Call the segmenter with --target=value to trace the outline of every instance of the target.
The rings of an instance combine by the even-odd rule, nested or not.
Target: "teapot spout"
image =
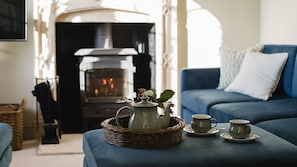
[[[167,128],[169,126],[170,122],[170,114],[172,111],[171,107],[175,106],[174,105],[173,103],[168,103],[165,108],[164,111],[164,115],[161,117],[160,117],[162,124],[161,128]]]

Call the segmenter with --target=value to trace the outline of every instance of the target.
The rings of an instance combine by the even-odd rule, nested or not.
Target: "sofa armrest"
[[[186,90],[195,89],[210,89],[215,88],[218,86],[220,74],[220,69],[218,68],[185,68],[181,70],[181,79],[180,84],[181,88],[181,92]]]

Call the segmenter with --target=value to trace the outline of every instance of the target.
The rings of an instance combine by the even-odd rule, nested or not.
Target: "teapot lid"
[[[130,104],[134,107],[154,107],[158,106],[158,103],[153,102],[149,101],[149,97],[142,97],[140,102]]]

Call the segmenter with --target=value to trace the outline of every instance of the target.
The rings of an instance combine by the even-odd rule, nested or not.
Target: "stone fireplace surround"
[[[55,22],[56,32],[55,38],[56,44],[51,46],[56,49],[56,72],[61,78],[60,84],[61,95],[60,99],[69,99],[69,97],[76,99],[80,99],[79,94],[67,94],[79,89],[77,84],[67,84],[64,88],[68,90],[65,97],[63,97],[63,80],[65,81],[69,81],[71,77],[67,72],[74,71],[74,75],[78,74],[77,67],[74,65],[67,67],[67,70],[61,71],[61,66],[66,66],[65,61],[61,61],[60,56],[73,55],[73,51],[78,48],[73,47],[78,44],[76,39],[65,41],[62,39],[58,39],[61,32],[57,31],[60,25],[58,24],[74,24],[78,23],[89,24],[108,22],[126,24],[130,23],[137,24],[149,24],[155,26],[155,37],[156,41],[154,46],[162,46],[153,48],[149,45],[147,50],[149,55],[156,55],[161,54],[163,44],[161,42],[162,37],[157,33],[162,31],[160,31],[162,20],[162,9],[159,3],[156,6],[149,9],[159,10],[159,15],[156,16],[156,12],[152,12],[145,9],[136,9],[135,3],[133,7],[129,6],[120,7],[113,4],[112,7],[104,4],[105,1],[91,1],[97,5],[91,7],[89,3],[84,3],[84,5],[78,4],[78,2],[73,2],[74,6],[68,5],[69,9],[64,11],[64,13],[57,14]],[[81,108],[81,103],[77,101],[67,100],[61,102],[62,108],[61,107],[62,118],[62,130],[71,132],[80,130],[82,112],[78,110]],[[88,38],[93,33],[89,33],[88,28],[84,29],[85,33],[78,33],[77,36],[84,36],[81,38]],[[156,69],[154,70],[158,71],[158,62],[160,62],[161,57],[155,57]],[[87,42],[84,47],[88,47],[93,44]],[[160,83],[156,83],[156,89],[160,89]],[[74,59],[66,61],[72,61],[77,65],[77,60]],[[75,43],[74,46],[68,46],[71,42]],[[65,28],[63,35],[68,32]],[[162,75],[162,73],[156,73],[155,75]],[[63,54],[59,53],[62,49]],[[67,118],[67,122],[63,120]],[[59,63],[63,65],[58,66]],[[74,7],[76,3],[77,7]],[[71,27],[70,31],[73,31]],[[67,48],[66,50],[62,48]],[[72,3],[72,1],[68,2]]]

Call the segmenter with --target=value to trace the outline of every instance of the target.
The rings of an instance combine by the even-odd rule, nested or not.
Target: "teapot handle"
[[[122,126],[120,125],[119,116],[120,112],[124,110],[124,109],[128,109],[132,111],[132,109],[128,106],[125,106],[121,107],[121,108],[117,110],[116,115],[116,122],[117,126]]]

